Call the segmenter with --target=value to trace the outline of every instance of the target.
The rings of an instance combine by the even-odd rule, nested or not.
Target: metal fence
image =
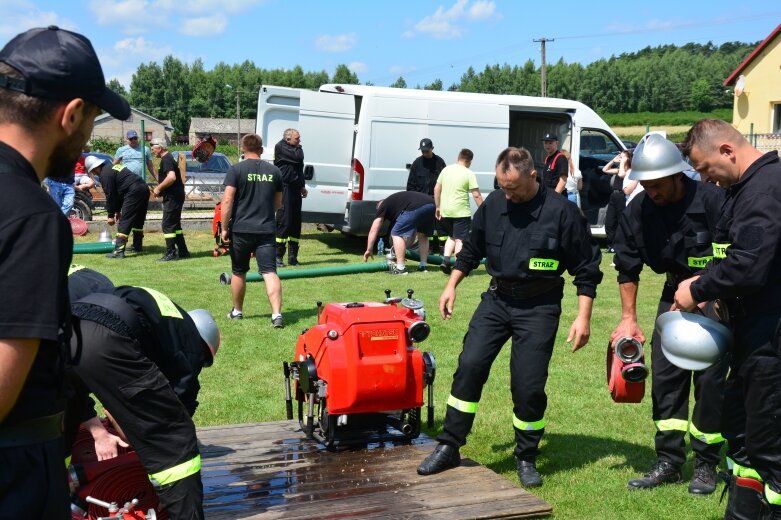
[[[778,150],[781,154],[781,134],[777,133],[772,134],[746,134],[744,135],[755,148],[764,153],[774,150]]]

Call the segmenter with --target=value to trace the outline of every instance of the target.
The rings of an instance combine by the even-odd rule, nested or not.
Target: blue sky
[[[547,44],[547,60],[586,63],[639,49],[649,45],[762,40],[781,22],[781,3],[766,1],[745,3],[732,0],[692,1],[617,2],[476,0],[406,1],[385,2],[346,0],[341,2],[273,0],[0,0],[4,12],[0,22],[0,46],[26,28],[54,24],[86,34],[95,46],[108,79],[117,78],[127,86],[140,62],[161,61],[168,53],[188,63],[200,57],[208,70],[221,61],[232,64],[248,59],[265,68],[290,68],[299,64],[306,70],[326,70],[330,75],[339,63],[347,64],[363,81],[386,86],[402,75],[409,86],[424,85],[440,78],[446,87],[458,80],[470,64],[479,71],[487,64],[524,64],[529,58],[540,64],[540,45],[532,40],[544,37],[556,40]]]

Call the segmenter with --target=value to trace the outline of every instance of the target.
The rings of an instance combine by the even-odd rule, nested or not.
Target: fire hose
[[[642,401],[645,389],[645,380],[648,375],[648,369],[644,362],[643,344],[635,338],[624,337],[618,339],[612,344],[608,342],[607,353],[607,379],[609,391],[614,402],[621,403],[638,403]]]

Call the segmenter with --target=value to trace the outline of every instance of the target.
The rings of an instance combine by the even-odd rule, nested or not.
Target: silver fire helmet
[[[95,156],[90,155],[85,158],[85,168],[87,172],[92,172],[92,170],[101,165],[105,162],[105,159]]]
[[[684,161],[682,154],[675,144],[658,134],[650,133],[643,138],[635,150],[632,158],[631,169],[628,177],[630,180],[645,181],[671,176],[679,172],[691,169],[690,165]]]
[[[204,309],[195,309],[188,312],[194,323],[203,341],[208,348],[208,353],[207,358],[203,364],[208,367],[212,365],[220,345],[220,331],[215,321],[210,313]]]
[[[676,366],[685,370],[703,370],[718,362],[730,348],[733,342],[733,334],[727,327],[716,321],[699,314],[675,311],[671,311],[661,314],[656,321],[656,329],[659,334],[662,352],[669,361]]]

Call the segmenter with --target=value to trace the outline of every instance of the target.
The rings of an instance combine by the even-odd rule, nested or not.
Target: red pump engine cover
[[[411,310],[396,304],[385,304],[373,302],[326,304],[320,316],[317,325],[307,330],[299,337],[296,347],[296,361],[303,361],[310,356],[314,359],[318,378],[327,383],[326,403],[330,414],[355,414],[414,408],[423,406],[424,366],[422,354],[410,341],[407,332],[409,326],[422,319]]]
[[[644,397],[645,385],[645,381],[635,382],[629,382],[624,379],[622,372],[627,365],[616,354],[612,346],[609,341],[607,349],[607,377],[608,387],[612,400],[617,403],[640,403]],[[640,362],[644,360],[641,357]]]

